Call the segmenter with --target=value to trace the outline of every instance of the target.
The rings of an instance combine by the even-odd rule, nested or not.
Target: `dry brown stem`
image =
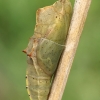
[[[84,26],[85,21],[87,16],[88,10],[90,6],[91,0],[76,0],[75,2],[73,14],[70,27],[69,30],[68,39],[67,37],[66,47],[62,56],[62,58],[58,67],[55,77],[52,87],[51,92],[49,96],[48,100],[61,100],[65,87],[66,83],[67,83],[68,77],[72,64],[75,54],[78,44],[79,40],[80,37]]]

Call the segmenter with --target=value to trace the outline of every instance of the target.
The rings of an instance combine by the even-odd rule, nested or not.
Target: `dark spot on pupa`
[[[27,78],[27,77],[28,76],[24,77]]]
[[[30,96],[30,95],[29,94],[29,96]]]
[[[57,19],[57,16],[56,17]]]
[[[26,86],[26,90],[28,87],[29,86]]]
[[[34,78],[33,77],[33,79],[34,79]]]

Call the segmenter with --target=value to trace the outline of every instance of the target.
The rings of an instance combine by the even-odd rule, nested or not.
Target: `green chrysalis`
[[[28,46],[24,51],[27,54],[28,58],[27,63],[28,61],[28,66],[26,74],[26,86],[30,99],[31,100],[47,100],[50,90],[52,82],[52,77],[55,72],[56,69],[59,62],[59,60],[64,49],[68,30],[71,17],[72,9],[69,0],[66,0],[62,2],[62,0],[58,0],[58,1],[53,4],[53,5],[38,9],[36,15],[36,24],[34,32],[34,34],[30,39]]]

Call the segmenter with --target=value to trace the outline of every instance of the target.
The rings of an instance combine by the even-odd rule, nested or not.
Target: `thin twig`
[[[73,14],[70,27],[69,29],[69,33],[66,44],[66,47],[62,56],[62,58],[58,67],[55,77],[51,91],[50,96],[49,94],[49,99],[47,100],[61,100],[65,87],[66,83],[68,79],[68,75],[69,75],[72,64],[75,54],[78,44],[79,40],[80,37],[84,26],[85,21],[87,16],[88,10],[90,6],[91,0],[76,0],[75,2]]]

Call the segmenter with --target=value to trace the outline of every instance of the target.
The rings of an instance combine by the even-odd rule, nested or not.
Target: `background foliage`
[[[29,37],[33,35],[34,28],[35,22],[35,14],[37,9],[51,4],[55,2],[57,0],[0,0],[0,100],[29,100],[25,87],[25,76],[27,64],[26,61],[26,56],[25,54],[21,52],[27,45],[29,40]],[[100,14],[100,1],[98,0],[93,0],[91,5],[85,26],[80,41],[76,55],[74,61],[66,88],[62,100],[100,100],[100,43],[100,18],[99,20]],[[74,3],[74,0],[71,0],[72,4]]]

